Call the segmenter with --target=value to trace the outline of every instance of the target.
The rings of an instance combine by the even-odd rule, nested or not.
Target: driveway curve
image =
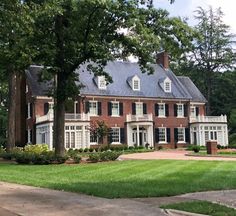
[[[142,159],[149,160],[147,159],[154,160],[166,159],[179,160],[196,160],[215,161],[236,161],[236,157],[231,157],[203,156],[188,156],[189,151],[181,150],[162,150],[160,151],[149,152],[143,153],[138,153],[122,155],[119,157],[121,160],[134,159]]]

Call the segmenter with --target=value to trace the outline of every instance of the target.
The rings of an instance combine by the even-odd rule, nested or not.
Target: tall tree
[[[104,1],[96,0],[63,0],[53,1],[53,0],[42,3],[41,13],[36,22],[38,28],[36,33],[37,37],[35,47],[40,50],[40,54],[37,58],[37,61],[51,68],[42,71],[56,76],[56,87],[54,93],[55,103],[54,134],[54,143],[56,155],[64,155],[64,127],[65,121],[63,117],[65,113],[65,103],[68,97],[72,97],[79,94],[80,83],[75,81],[79,81],[75,71],[83,63],[88,62],[87,69],[96,76],[101,75],[105,75],[107,82],[112,82],[112,79],[104,70],[107,61],[117,59],[126,59],[131,53],[138,58],[138,62],[142,71],[152,73],[153,70],[149,63],[155,62],[155,52],[161,49],[163,44],[168,44],[175,48],[175,53],[189,43],[190,38],[192,38],[192,30],[184,23],[179,19],[169,18],[166,11],[154,9],[151,0],[108,0]],[[158,24],[163,26],[161,33],[158,29]],[[175,30],[181,25],[182,32]]]
[[[32,27],[33,21],[31,15],[32,11],[28,4],[25,4],[24,1],[16,0],[2,0],[0,3],[0,26],[1,30],[0,39],[0,67],[1,73],[3,73],[6,79],[8,79],[9,96],[8,111],[8,128],[7,132],[8,136],[6,147],[7,151],[9,151],[15,146],[16,140],[16,130],[15,128],[16,124],[15,120],[16,116],[15,116],[17,107],[16,106],[16,97],[17,91],[21,91],[17,87],[17,80],[21,79],[21,76],[24,75],[24,71],[31,61],[31,57],[33,52],[30,48],[30,42],[32,31]]]
[[[211,6],[208,10],[206,10],[200,7],[196,11],[196,15],[195,17],[198,23],[195,27],[195,29],[198,34],[198,38],[194,41],[192,50],[193,51],[186,53],[184,60],[180,62],[177,68],[178,71],[182,71],[182,73],[186,73],[192,77],[195,82],[200,88],[208,101],[207,106],[207,114],[211,114],[215,112],[212,110],[213,96],[214,92],[213,91],[216,81],[215,79],[219,73],[233,68],[236,61],[236,56],[233,45],[235,44],[234,35],[230,33],[230,27],[223,22],[223,13],[220,8],[219,8],[214,11]]]

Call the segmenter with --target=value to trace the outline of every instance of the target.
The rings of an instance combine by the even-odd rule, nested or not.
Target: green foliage
[[[229,138],[229,147],[231,147],[235,146],[236,148],[236,133],[234,133],[230,135]]]
[[[192,148],[192,152],[193,150],[196,154],[197,153],[200,151],[200,146],[196,145],[195,144]]]
[[[80,155],[76,154],[77,155],[73,155],[73,157],[72,157],[75,163],[80,163],[82,158],[81,157]]]
[[[117,159],[121,154],[120,152],[111,151],[107,150],[109,151],[99,152],[89,154],[89,158],[88,160],[92,162],[105,161],[113,161]]]
[[[229,123],[230,131],[231,134],[236,133],[236,108],[234,109],[232,109],[230,115]],[[234,107],[236,103],[236,93],[235,93],[234,98]],[[235,84],[234,82],[234,89],[236,85],[236,82],[234,79]],[[231,91],[231,95],[232,93],[233,92],[236,92],[235,89],[234,91]],[[234,138],[234,142],[236,143],[236,138]],[[235,72],[235,80],[236,78],[236,70]],[[233,140],[230,141],[230,142],[231,143]]]
[[[89,161],[94,163],[99,162],[100,158],[100,153],[92,153],[90,154],[89,155],[88,161],[89,159]]]
[[[46,144],[37,144],[31,145],[33,144],[29,144],[24,147],[24,151],[27,152],[32,153],[39,154],[49,151],[48,145]]]
[[[232,216],[236,215],[236,210],[232,208],[227,207],[219,204],[213,203],[206,201],[190,201],[188,202],[174,203],[172,204],[162,205],[161,208],[168,209],[174,209],[188,212],[201,214],[214,216],[218,216],[222,215],[227,216]]]

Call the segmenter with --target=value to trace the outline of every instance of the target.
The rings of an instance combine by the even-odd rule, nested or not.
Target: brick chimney
[[[167,52],[165,51],[161,51],[163,52],[158,53],[156,57],[156,63],[163,66],[164,69],[168,69],[169,67],[169,57]]]

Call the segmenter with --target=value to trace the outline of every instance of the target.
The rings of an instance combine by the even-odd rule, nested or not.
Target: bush
[[[12,158],[12,153],[4,152],[3,151],[0,155],[0,157],[1,157],[6,160],[11,160]]]
[[[100,153],[91,153],[93,154],[89,154],[89,159],[88,160],[94,163],[98,162],[100,159]]]
[[[86,148],[85,147],[84,152],[88,152],[88,150],[90,149]]]
[[[79,148],[81,149],[77,150],[81,153],[83,152],[83,148]]]
[[[192,147],[192,151],[195,151],[193,152],[198,153],[200,150],[200,146],[195,145],[193,146]]]
[[[121,154],[120,152],[105,151],[105,152],[100,153],[100,160],[103,161],[113,161],[117,159]]]
[[[36,145],[28,144],[30,145],[27,145],[24,147],[24,151],[27,152],[38,154],[44,153],[48,151],[49,151],[48,145],[46,144],[34,144]]]
[[[146,149],[148,149],[150,145],[149,143],[146,143],[145,146]]]
[[[163,148],[163,146],[158,146],[157,148],[158,150],[162,150]]]
[[[134,147],[133,146],[129,146],[128,149],[130,150],[134,150]]]
[[[95,150],[93,148],[89,148],[89,152],[93,152]]]
[[[80,163],[82,158],[81,157],[81,156],[77,154],[78,155],[75,155],[72,157],[75,163]]]
[[[229,146],[233,146],[235,149],[236,145],[236,133],[234,133],[230,135],[229,138]]]
[[[128,150],[128,146],[126,145],[124,145],[124,150]]]
[[[136,148],[140,149],[144,149],[144,147],[143,146],[139,146]]]

